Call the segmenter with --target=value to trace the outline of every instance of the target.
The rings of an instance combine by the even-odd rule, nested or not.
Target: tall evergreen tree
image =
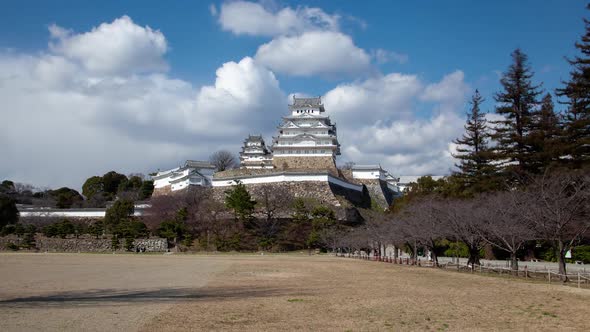
[[[530,161],[532,150],[530,139],[530,133],[533,121],[532,117],[539,104],[538,97],[540,93],[539,86],[532,83],[533,73],[528,63],[528,57],[519,48],[511,54],[513,61],[507,70],[503,75],[500,81],[503,89],[494,96],[497,103],[495,111],[504,118],[493,122],[494,130],[491,137],[496,141],[495,152],[495,157],[502,166],[505,174],[510,178],[522,175],[534,169]]]
[[[564,87],[556,91],[557,95],[567,99],[563,103],[568,106],[564,118],[564,134],[567,144],[565,153],[570,156],[570,160],[574,166],[578,167],[583,166],[587,166],[590,162],[590,20],[584,19],[586,32],[581,38],[581,42],[576,42],[575,47],[579,50],[581,54],[568,61],[572,67],[569,80],[564,82]],[[590,4],[586,7],[590,10]]]
[[[531,128],[530,136],[531,152],[530,161],[531,171],[535,173],[543,173],[549,167],[557,162],[561,154],[561,131],[558,117],[554,111],[554,105],[552,99],[551,94],[547,93],[542,99],[540,108],[534,115]]]
[[[492,176],[496,173],[494,167],[491,163],[490,152],[488,144],[490,134],[485,117],[485,113],[481,111],[480,106],[484,101],[478,90],[476,90],[470,102],[471,108],[467,115],[467,121],[464,127],[465,131],[462,137],[455,140],[454,143],[458,145],[457,151],[458,153],[452,156],[460,160],[459,164],[456,164],[460,171],[458,175],[466,187],[467,191],[473,193],[486,191],[494,188]]]

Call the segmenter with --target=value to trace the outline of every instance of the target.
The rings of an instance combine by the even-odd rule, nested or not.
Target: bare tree
[[[475,219],[479,222],[476,229],[486,242],[501,250],[505,251],[510,254],[511,264],[511,269],[518,272],[518,265],[517,252],[522,249],[525,243],[536,238],[535,231],[529,222],[520,215],[519,211],[528,209],[518,192],[499,192],[493,194],[476,197],[473,211],[476,215]]]
[[[293,203],[294,198],[291,192],[283,186],[263,185],[255,191],[254,195],[256,196],[258,211],[262,216],[262,218],[254,218],[253,223],[260,243],[267,247],[272,246],[276,240],[277,236],[281,230],[282,222],[288,216],[288,212]]]
[[[521,192],[526,208],[520,209],[522,217],[533,225],[539,236],[552,243],[558,257],[558,261],[560,277],[563,282],[567,282],[565,255],[590,229],[590,206],[590,177],[587,173],[570,171],[547,173],[542,176],[531,179],[530,184]]]
[[[215,152],[211,155],[209,159],[211,163],[215,166],[217,171],[222,171],[231,169],[236,168],[238,164],[236,159],[232,153],[226,150],[221,150]]]
[[[449,199],[441,203],[440,212],[446,227],[448,227],[451,237],[465,244],[468,250],[468,263],[473,269],[475,265],[480,265],[480,251],[486,243],[478,230],[479,224],[478,215],[474,213],[475,205],[475,201],[459,200],[453,200]]]
[[[432,260],[435,266],[438,266],[437,245],[437,241],[445,236],[450,235],[445,226],[441,210],[444,206],[442,202],[433,196],[427,196],[420,199],[409,206],[407,212],[410,223],[405,225],[406,232],[412,235],[416,241],[430,251]]]

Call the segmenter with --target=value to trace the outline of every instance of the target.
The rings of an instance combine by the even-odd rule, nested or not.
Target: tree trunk
[[[438,261],[438,257],[435,251],[432,248],[431,253],[431,257],[433,261],[434,267],[438,267],[439,265]]]
[[[566,264],[565,259],[566,249],[562,240],[558,240],[558,263],[559,269],[560,279],[563,283],[568,282],[568,279],[566,273]]]
[[[512,270],[514,274],[518,274],[518,261],[517,257],[516,252],[512,252],[510,253],[511,261],[511,270]]]
[[[472,266],[472,270],[473,269],[475,265],[480,265],[479,249],[476,247],[469,247],[469,256],[467,264]]]

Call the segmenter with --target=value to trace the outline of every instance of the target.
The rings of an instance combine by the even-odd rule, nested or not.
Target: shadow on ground
[[[0,308],[14,308],[64,307],[73,306],[77,307],[84,306],[117,305],[136,304],[141,303],[148,304],[187,301],[220,301],[249,298],[256,298],[294,295],[306,295],[294,289],[284,288],[246,287],[225,287],[221,288],[209,287],[207,288],[169,288],[153,290],[140,290],[134,291],[115,289],[108,289],[81,291],[64,292],[41,296],[24,297],[0,300]]]

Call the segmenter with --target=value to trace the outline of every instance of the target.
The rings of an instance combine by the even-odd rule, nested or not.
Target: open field
[[[532,331],[585,330],[590,324],[590,290],[421,268],[322,256],[272,255],[259,256],[247,255],[108,255],[86,254],[0,254],[0,330],[123,330],[160,331],[197,330],[306,330],[366,331],[407,330],[528,330]]]

